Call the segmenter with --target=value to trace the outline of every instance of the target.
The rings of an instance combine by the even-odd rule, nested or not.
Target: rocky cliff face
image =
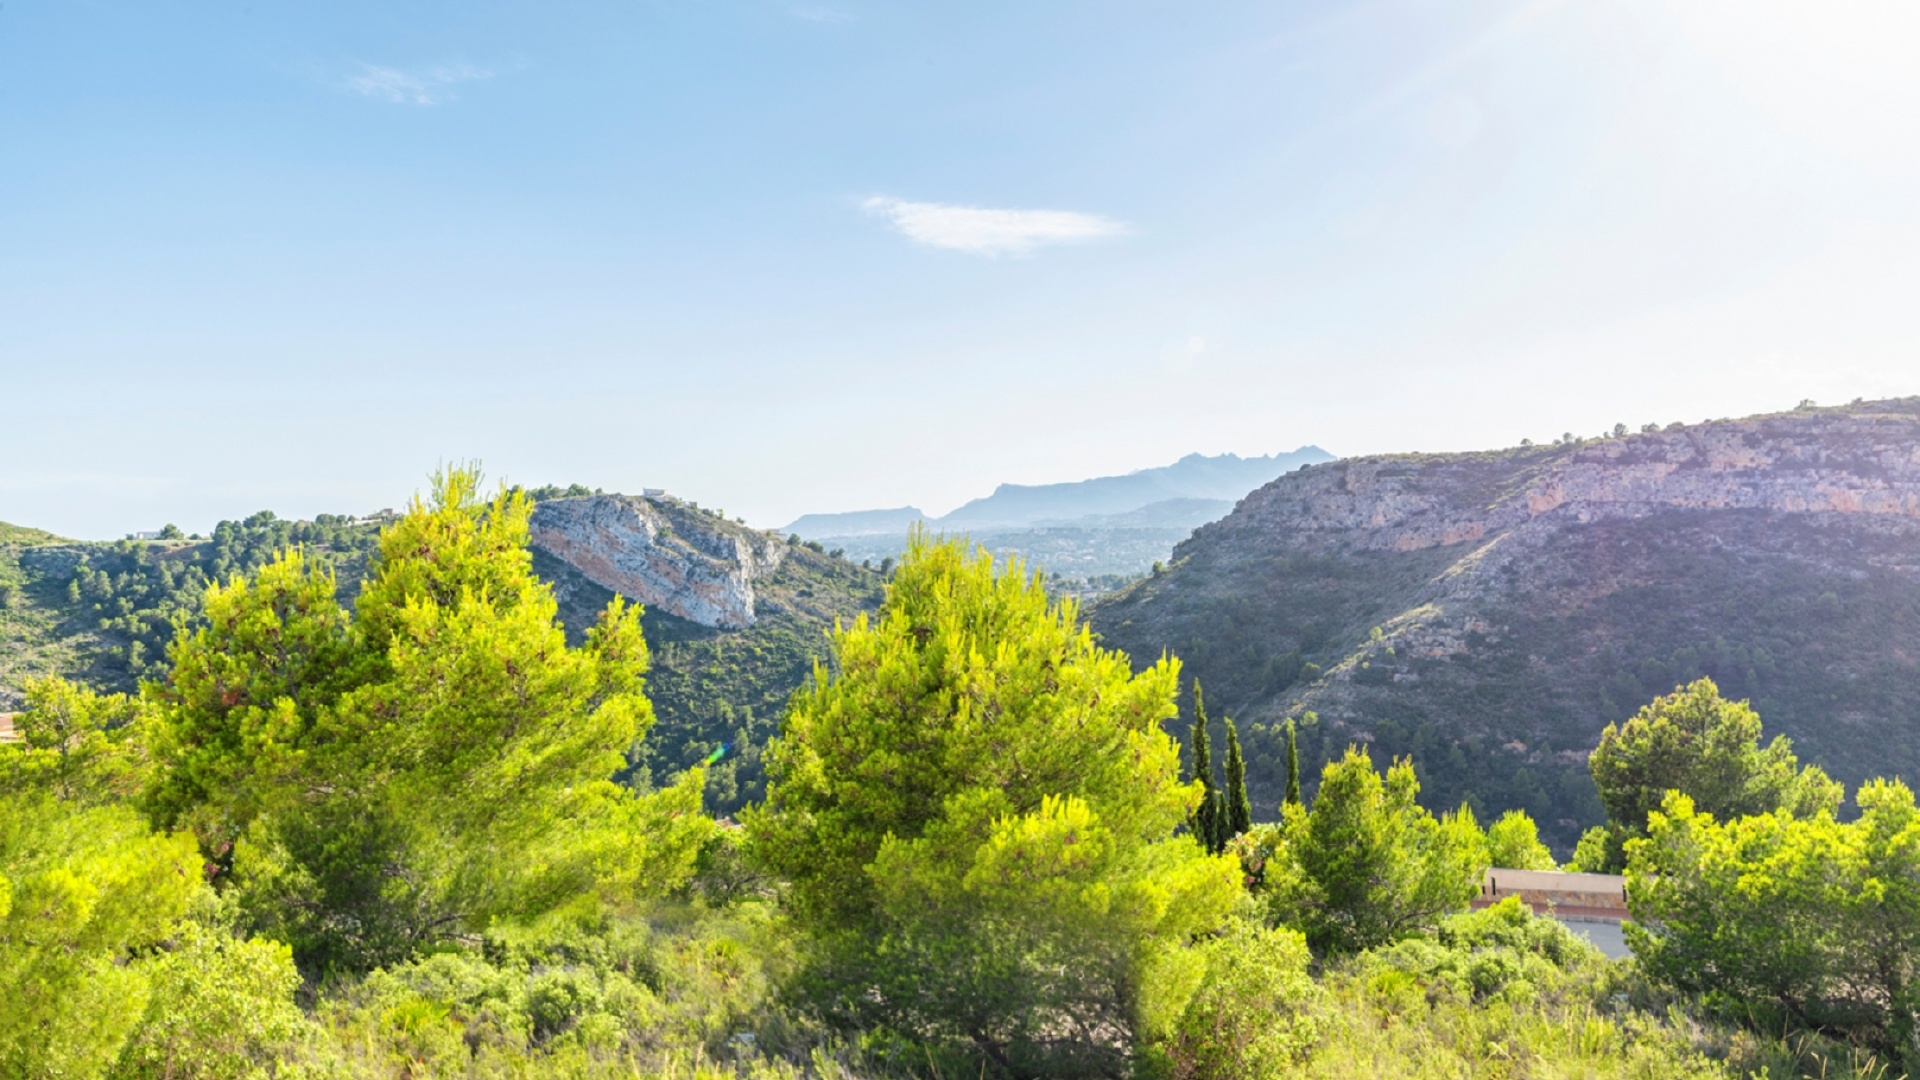
[[[1579,443],[1474,454],[1385,456],[1318,465],[1276,479],[1177,548],[1170,570],[1095,608],[1092,621],[1108,640],[1146,658],[1171,648],[1219,701],[1255,727],[1248,746],[1256,769],[1283,717],[1316,714],[1310,741],[1327,755],[1356,740],[1416,756],[1440,801],[1477,800],[1485,811],[1523,805],[1563,840],[1597,813],[1583,763],[1601,728],[1679,682],[1709,674],[1733,695],[1752,698],[1769,726],[1848,780],[1920,766],[1920,538],[1920,398],[1717,422]]]
[[[787,544],[777,536],[745,528],[666,496],[598,495],[541,502],[532,517],[532,546],[566,564],[598,586],[703,626],[737,630],[755,623],[755,583],[772,575],[787,554]]]
[[[1847,412],[1838,410],[1720,422],[1515,453],[1379,457],[1316,466],[1281,478],[1249,495],[1219,529],[1335,534],[1343,544],[1401,551],[1479,541],[1542,521],[1551,524],[1645,517],[1664,510],[1748,510],[1920,517],[1920,418],[1909,412]]]

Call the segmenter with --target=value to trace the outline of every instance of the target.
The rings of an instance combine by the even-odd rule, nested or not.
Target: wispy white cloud
[[[878,196],[864,200],[863,209],[888,219],[896,230],[919,243],[983,256],[1024,255],[1041,246],[1084,241],[1127,233],[1130,228],[1123,222],[1097,215],[1068,211],[991,209],[914,201]]]
[[[454,87],[461,83],[493,78],[494,72],[466,64],[444,65],[413,71],[368,64],[363,64],[360,71],[345,80],[347,88],[362,95],[396,103],[429,106],[447,103],[455,98]]]

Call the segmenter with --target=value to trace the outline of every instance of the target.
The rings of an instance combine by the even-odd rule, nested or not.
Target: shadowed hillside
[[[1483,813],[1525,807],[1563,848],[1601,815],[1583,764],[1602,727],[1677,684],[1708,674],[1730,695],[1752,698],[1771,730],[1792,736],[1801,754],[1851,783],[1874,774],[1920,775],[1920,398],[1901,399],[1487,453],[1372,457],[1316,466],[1275,480],[1177,548],[1169,569],[1097,604],[1090,617],[1107,642],[1144,659],[1171,649],[1205,685],[1215,712],[1232,713],[1244,729],[1255,798],[1271,804],[1283,785],[1283,720],[1314,715],[1300,730],[1310,764],[1360,739],[1392,754],[1414,754],[1432,803],[1472,800]]]

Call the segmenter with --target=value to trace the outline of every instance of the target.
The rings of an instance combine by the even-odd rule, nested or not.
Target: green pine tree
[[[792,697],[781,738],[771,746],[767,798],[743,814],[752,857],[788,883],[784,911],[805,938],[801,987],[818,988],[820,1006],[851,1031],[883,1030],[912,1039],[940,1075],[1054,1077],[1127,1075],[1136,1053],[1197,990],[1206,955],[1197,948],[1227,921],[1243,893],[1238,860],[1209,856],[1174,834],[1184,812],[1179,745],[1161,726],[1177,713],[1178,661],[1166,658],[1136,674],[1126,656],[1098,647],[1071,601],[1053,602],[1038,578],[916,527],[879,613],[837,626],[829,640],[834,661]]]
[[[1251,827],[1251,807],[1245,784],[1245,765],[1235,725],[1230,719],[1225,722],[1227,745],[1225,766],[1226,774],[1226,787],[1224,799],[1223,830],[1220,837],[1222,850],[1228,841],[1247,832]]]
[[[1202,784],[1202,797],[1189,823],[1190,829],[1196,840],[1209,852],[1219,852],[1224,845],[1220,838],[1222,810],[1220,799],[1214,780],[1206,716],[1201,688],[1197,680],[1194,685],[1195,715],[1191,734],[1193,779]]]
[[[1296,723],[1291,717],[1287,722],[1287,755],[1286,759],[1287,779],[1284,800],[1284,805],[1303,805],[1302,797]]]

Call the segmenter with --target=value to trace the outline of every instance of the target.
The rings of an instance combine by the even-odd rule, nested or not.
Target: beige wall
[[[1490,903],[1513,895],[1537,910],[1547,908],[1577,908],[1597,912],[1617,912],[1624,918],[1626,914],[1625,879],[1615,875],[1492,868],[1487,871],[1482,886],[1482,903]]]

